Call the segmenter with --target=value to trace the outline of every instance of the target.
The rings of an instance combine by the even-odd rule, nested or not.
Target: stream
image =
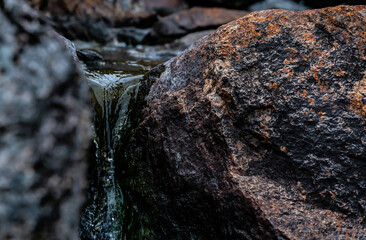
[[[166,50],[160,47],[141,47],[131,48],[124,46],[111,46],[101,47],[83,43],[76,43],[78,49],[90,49],[98,51],[103,57],[104,61],[83,65],[84,72],[87,77],[94,106],[94,123],[93,127],[94,137],[93,151],[95,151],[92,162],[89,167],[89,184],[87,201],[81,216],[80,234],[82,240],[93,239],[103,240],[136,239],[145,239],[150,235],[150,231],[143,226],[144,219],[139,213],[139,209],[134,203],[125,188],[131,180],[127,171],[127,167],[118,157],[117,153],[123,138],[129,135],[130,128],[129,115],[136,99],[142,77],[156,65],[165,61],[179,53],[179,51]]]

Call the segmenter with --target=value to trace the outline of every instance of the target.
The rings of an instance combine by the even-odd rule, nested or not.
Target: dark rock
[[[101,21],[97,21],[90,19],[78,19],[74,17],[68,17],[64,18],[56,18],[55,17],[53,27],[69,39],[74,40],[95,41],[99,43],[104,44],[110,42],[113,38],[111,31],[105,22]]]
[[[95,62],[99,62],[103,61],[103,57],[97,52],[92,50],[82,49],[81,50],[77,50],[77,55],[80,60],[86,63]]]
[[[147,28],[152,26],[157,20],[159,15],[166,15],[184,9],[186,6],[183,0],[160,0],[156,1],[140,0],[136,1],[120,0],[115,1],[95,0],[81,0],[76,1],[56,0],[29,0],[34,6],[47,14],[53,21],[56,29],[71,40],[77,39],[89,41],[96,41],[103,44],[111,41],[113,37],[109,29],[111,27],[132,27]]]
[[[279,10],[255,12],[221,27],[214,33],[202,39],[181,55],[154,69],[146,78],[147,84],[141,88],[140,99],[148,91],[144,110],[135,114],[141,118],[136,136],[130,140],[131,166],[137,168],[131,193],[145,208],[143,212],[151,212],[153,222],[160,227],[156,230],[161,239],[366,239],[365,211],[366,207],[366,35],[366,6],[341,6],[333,8],[298,12]]]
[[[144,39],[151,30],[152,29],[142,29],[131,27],[123,27],[125,28],[121,28],[117,29],[116,36],[118,41],[124,42],[129,45],[135,45],[140,44],[142,43]]]
[[[266,0],[254,4],[249,7],[249,11],[258,11],[270,9],[277,9],[294,10],[299,11],[303,10],[307,10],[310,9],[302,4],[298,3],[297,3],[291,0]]]
[[[207,8],[195,7],[189,10],[186,10],[170,15],[160,19],[153,27],[152,31],[145,39],[146,43],[163,43],[172,41],[177,38],[192,32],[215,28],[221,25],[229,22],[239,18],[247,14],[247,12],[243,11],[225,9],[221,8]]]
[[[0,0],[0,113],[0,239],[78,239],[79,212],[84,200],[83,192],[86,187],[86,151],[90,142],[89,99],[88,88],[75,62],[65,46],[65,42],[49,27],[42,21],[37,19],[38,14],[21,1]]]

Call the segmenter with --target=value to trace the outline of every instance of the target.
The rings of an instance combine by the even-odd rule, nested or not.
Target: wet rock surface
[[[42,21],[38,19],[38,14],[21,1],[1,0],[0,5],[0,28],[2,32],[0,36],[0,196],[0,239],[79,239],[78,227],[80,219],[79,212],[84,200],[84,191],[86,187],[86,152],[90,140],[89,135],[90,121],[88,88],[71,54],[68,53],[67,43]]]
[[[247,14],[248,13],[244,11],[232,10],[221,8],[211,8],[195,7],[188,10],[182,11],[165,17],[160,19],[153,27],[153,29],[150,33],[145,39],[145,43],[161,43],[168,42],[172,41],[178,37],[185,35],[192,32],[203,30],[212,29],[229,22],[239,18]]]
[[[219,28],[215,33],[202,39],[181,55],[156,68],[148,74],[145,86],[140,89],[140,99],[144,98],[145,106],[141,116],[136,114],[136,119],[140,119],[137,132],[126,147],[130,154],[126,159],[130,161],[134,183],[129,191],[147,212],[152,212],[159,238],[196,239],[339,239],[366,239],[365,213],[366,195],[366,134],[365,130],[366,110],[365,100],[366,72],[366,6],[339,7],[299,12],[279,10],[272,10],[253,13]]]

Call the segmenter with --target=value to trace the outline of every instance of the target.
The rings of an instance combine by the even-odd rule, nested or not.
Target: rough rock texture
[[[365,4],[365,1],[363,0],[324,0],[320,1],[314,0],[297,0],[297,2],[300,2],[305,5],[314,8],[320,8],[325,7],[334,6],[342,4],[355,5],[360,5]]]
[[[37,19],[37,14],[21,1],[0,0],[0,113],[0,239],[78,239],[79,211],[84,199],[83,192],[86,186],[86,149],[89,143],[89,122],[88,88],[64,42],[53,30]]]
[[[152,30],[145,40],[148,43],[162,43],[172,41],[178,37],[188,34],[188,33],[202,30],[215,28],[221,25],[237,19],[247,14],[247,12],[243,11],[236,10],[232,10],[221,8],[209,8],[195,7],[188,10],[185,10],[162,18],[154,25]]]
[[[144,150],[141,170],[145,170],[141,182],[153,188],[152,192],[135,188],[135,195],[140,196],[150,205],[155,214],[154,219],[159,223],[161,239],[174,236],[178,239],[186,239],[188,235],[194,239],[366,239],[366,101],[366,6],[339,7],[299,12],[279,10],[256,12],[221,27],[213,34],[201,40],[181,55],[155,69],[147,76],[149,93],[146,98],[146,107],[143,112],[143,120],[138,129],[138,138]]]

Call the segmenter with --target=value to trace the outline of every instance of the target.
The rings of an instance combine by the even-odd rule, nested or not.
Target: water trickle
[[[85,74],[88,80],[94,105],[94,142],[95,152],[93,161],[90,163],[88,197],[81,217],[80,234],[82,240],[96,239],[101,240],[116,240],[151,239],[151,232],[143,226],[147,221],[142,215],[137,205],[132,199],[131,193],[127,189],[133,181],[121,156],[122,143],[128,141],[129,137],[133,131],[129,117],[135,103],[141,80],[144,74],[153,67],[162,62],[171,56],[163,51],[154,51],[147,49],[107,48],[97,50],[103,55],[104,62],[84,67]]]
[[[142,76],[141,72],[126,73],[126,71],[104,70],[87,70],[86,75],[88,79],[93,99],[95,112],[94,125],[95,160],[91,167],[91,173],[89,190],[87,203],[82,215],[81,224],[81,239],[106,239],[110,240],[119,239],[126,239],[124,219],[124,209],[129,208],[128,203],[126,203],[123,191],[116,178],[116,174],[123,174],[123,171],[116,173],[116,159],[115,152],[118,147],[121,138],[128,126],[128,117],[129,107],[136,98]]]

